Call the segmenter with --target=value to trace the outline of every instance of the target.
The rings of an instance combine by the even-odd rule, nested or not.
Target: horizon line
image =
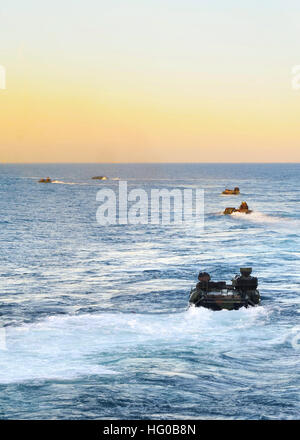
[[[52,165],[50,164],[57,165],[61,164],[70,165],[83,165],[87,164],[93,165],[91,164],[98,165],[96,164],[103,165],[144,165],[148,164],[159,165],[170,164],[168,165],[184,164],[188,165],[189,164],[229,164],[233,165],[244,164],[268,164],[272,165],[277,164],[300,164],[300,161],[293,161],[283,162],[279,161],[273,162],[257,162],[253,161],[249,162],[245,162],[241,161],[237,162],[218,162],[216,161],[212,162],[208,161],[198,162],[192,161],[194,162],[95,162],[71,162],[63,161],[55,162],[49,161],[51,162],[0,162],[0,165],[45,165]]]

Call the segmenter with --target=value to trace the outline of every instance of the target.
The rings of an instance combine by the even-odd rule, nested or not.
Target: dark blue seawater
[[[262,164],[92,165],[0,165],[0,283],[0,417],[7,419],[112,419],[173,418],[299,419],[300,275],[300,215],[299,164]],[[118,188],[116,177],[128,181],[128,188],[203,188],[205,192],[205,231],[196,225],[127,225],[99,226],[96,221],[96,193],[101,188]],[[187,310],[188,295],[200,269],[210,272],[215,280],[230,280],[241,266],[252,266],[260,282],[262,305],[251,309],[215,312],[201,308]],[[220,212],[227,206],[237,206],[244,199],[255,212],[250,215],[221,216]],[[241,196],[220,196],[222,189],[239,185]],[[93,175],[106,175],[111,178],[105,182],[90,180]],[[51,176],[57,183],[39,184],[37,179]]]

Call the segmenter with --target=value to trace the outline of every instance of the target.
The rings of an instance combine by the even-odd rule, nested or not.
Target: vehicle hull
[[[190,306],[200,307],[204,307],[215,311],[222,310],[237,310],[243,307],[252,307],[258,305],[260,302],[260,295],[258,290],[247,292],[247,294],[243,294],[235,292],[231,293],[213,292],[207,292],[197,289],[192,289],[190,296],[189,303]]]

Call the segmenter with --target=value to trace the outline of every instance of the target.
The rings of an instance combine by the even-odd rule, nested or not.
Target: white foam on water
[[[88,185],[88,183],[76,182],[66,182],[58,180],[54,180],[50,183],[58,184],[71,185]]]
[[[248,214],[237,212],[232,213],[231,216],[234,217],[256,222],[263,223],[270,223],[279,222],[283,220],[283,218],[277,217],[273,217],[266,214],[261,213],[261,212],[256,211],[249,214]]]
[[[270,224],[286,228],[299,228],[300,224],[298,220],[284,217],[274,216],[269,215],[258,211],[253,212],[248,214],[237,212],[232,213],[231,216],[236,219],[240,219],[246,221],[264,224]]]
[[[269,313],[264,307],[256,307],[251,309],[241,309],[237,311],[225,311],[215,312],[201,308],[191,308],[185,312],[169,314],[153,314],[115,313],[89,314],[64,317],[53,316],[37,323],[23,325],[19,327],[8,327],[6,331],[6,342],[7,350],[0,351],[0,383],[10,383],[35,380],[70,379],[90,375],[110,375],[120,373],[113,368],[105,366],[104,358],[109,361],[111,354],[120,354],[125,353],[128,359],[136,357],[136,352],[148,348],[165,351],[165,347],[181,346],[185,349],[198,347],[200,342],[203,347],[225,344],[230,333],[230,346],[235,338],[239,338],[243,331],[248,331],[267,320]],[[186,375],[190,372],[171,370],[168,374]]]

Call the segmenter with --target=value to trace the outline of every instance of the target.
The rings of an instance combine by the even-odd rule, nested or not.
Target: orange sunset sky
[[[292,68],[300,63],[300,3],[296,1],[267,0],[263,2],[246,0],[242,2],[227,0],[198,1],[194,0],[68,1],[41,2],[34,0],[13,0],[0,2],[0,64],[6,72],[6,89],[0,89],[0,162],[300,162],[300,90],[292,87]]]

